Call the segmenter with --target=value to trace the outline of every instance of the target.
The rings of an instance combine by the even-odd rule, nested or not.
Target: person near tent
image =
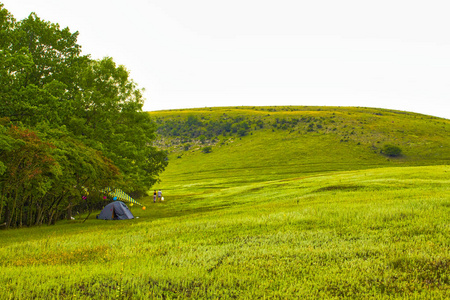
[[[158,200],[161,201],[162,199],[162,193],[161,188],[158,192],[157,197],[158,195]]]
[[[157,192],[158,191],[154,190],[153,197],[154,204],[156,202],[157,196]]]

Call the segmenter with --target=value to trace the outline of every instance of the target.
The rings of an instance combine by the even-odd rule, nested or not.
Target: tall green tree
[[[4,7],[0,7],[0,35],[3,39],[0,43],[2,70],[0,93],[2,100],[0,104],[0,113],[25,124],[33,126],[45,119],[54,122],[61,122],[64,116],[70,115],[70,98],[76,88],[76,79],[80,67],[88,61],[87,56],[80,56],[81,48],[76,42],[78,32],[71,33],[68,28],[60,29],[58,24],[43,21],[33,13],[27,18],[17,23]]]
[[[151,145],[155,137],[155,125],[146,113],[142,112],[143,102],[142,92],[131,79],[125,67],[116,65],[112,58],[105,58],[101,60],[93,60],[87,55],[81,55],[81,46],[77,44],[78,31],[73,33],[67,28],[62,29],[56,24],[42,20],[34,12],[27,18],[18,22],[1,5],[0,34],[5,37],[0,43],[1,50],[0,61],[3,66],[0,81],[0,117],[8,117],[14,122],[19,122],[30,128],[35,128],[41,124],[48,123],[55,127],[65,126],[72,137],[81,141],[89,147],[100,151],[118,167],[123,175],[123,186],[119,186],[126,191],[146,190],[157,181],[158,174],[167,166],[166,155]]]
[[[136,83],[129,77],[129,73],[124,66],[117,66],[111,57],[92,62],[83,70],[80,82],[80,92],[76,98],[78,105],[68,125],[69,129],[76,134],[85,138],[87,143],[93,147],[101,149],[119,168],[123,174],[126,184],[123,188],[129,191],[139,190],[144,191],[150,188],[157,181],[157,175],[167,166],[166,154],[152,146],[152,142],[155,138],[156,126],[147,113],[142,112],[143,102],[142,91],[138,89]]]

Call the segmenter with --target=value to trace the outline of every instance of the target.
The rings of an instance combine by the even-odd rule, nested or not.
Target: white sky
[[[214,106],[307,105],[352,106],[388,108],[422,113],[450,119],[450,1],[384,0],[371,1],[365,0],[221,0],[76,0],[0,0],[17,20],[22,20],[34,11],[41,18],[80,33],[78,40],[85,54],[91,54],[92,58],[113,57],[116,63],[125,65],[139,86],[146,89],[144,110],[154,110]]]

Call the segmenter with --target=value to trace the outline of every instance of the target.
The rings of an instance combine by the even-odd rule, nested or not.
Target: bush
[[[203,153],[208,154],[206,153],[211,153],[212,151],[212,147],[210,146],[206,146],[208,147],[204,147],[202,150]]]
[[[244,128],[240,128],[237,133],[238,133],[239,136],[242,137],[247,135],[248,133],[246,129]]]
[[[402,151],[400,147],[394,145],[388,144],[387,144],[383,146],[381,152],[382,153],[385,155],[392,157],[396,157],[401,155]]]

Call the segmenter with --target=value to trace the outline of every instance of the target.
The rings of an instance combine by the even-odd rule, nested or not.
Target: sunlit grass
[[[0,232],[2,238],[0,278],[0,297],[21,299],[57,297],[70,299],[75,297],[102,298],[239,298],[249,299],[266,298],[395,298],[418,297],[423,299],[449,296],[450,228],[449,166],[390,168],[344,172],[244,184],[216,189],[201,188],[199,192],[184,197],[182,193],[166,193],[167,202],[152,204],[150,198],[144,201],[148,208],[144,211],[134,205],[131,210],[141,218],[129,221],[103,221],[90,219],[83,223],[63,222],[55,226]]]
[[[150,197],[139,200],[148,208],[130,207],[137,219],[122,221],[95,220],[95,213],[83,224],[83,216],[76,216],[76,220],[59,222],[55,225],[4,231],[0,231],[0,299],[153,299],[298,299],[339,299],[343,298],[372,299],[412,298],[427,299],[450,298],[450,196],[449,138],[450,121],[416,114],[364,108],[273,107],[261,108],[241,107],[185,110],[150,113],[155,117],[184,118],[191,114],[218,117],[225,113],[231,116],[264,117],[270,120],[306,115],[324,119],[324,132],[274,131],[267,127],[244,137],[220,137],[211,154],[204,154],[199,150],[182,151],[176,147],[169,148],[169,165],[156,188],[161,188],[166,201],[154,203]],[[387,141],[402,146],[404,157],[389,159],[374,149]],[[340,122],[327,124],[327,119],[332,117]],[[348,142],[340,142],[344,135],[348,136]]]

